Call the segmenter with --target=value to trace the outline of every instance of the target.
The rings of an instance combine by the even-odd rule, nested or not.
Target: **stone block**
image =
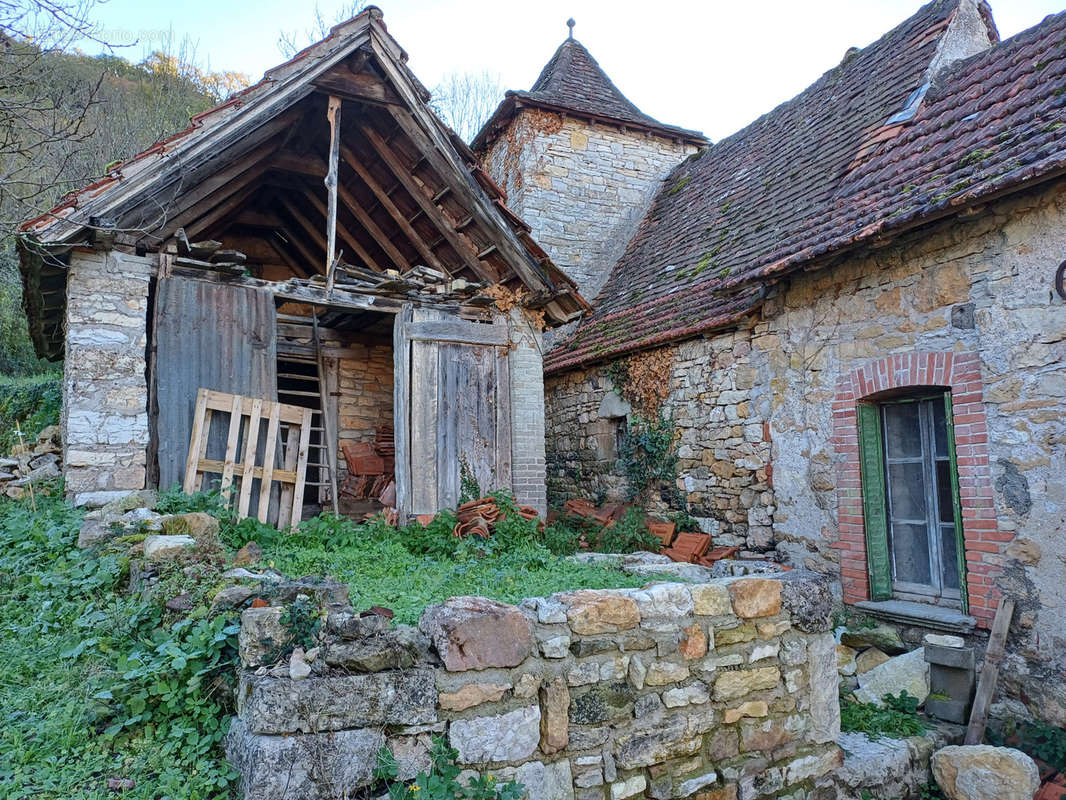
[[[453,671],[517,666],[533,653],[534,644],[530,622],[516,607],[478,597],[455,597],[441,604],[428,607],[421,616],[418,628],[430,638],[446,669]]]
[[[566,748],[569,740],[568,729],[569,724],[570,696],[565,680],[558,678],[540,689],[541,716],[540,721],[540,748],[543,753],[550,755]]]
[[[745,578],[728,583],[728,588],[731,595],[733,610],[740,618],[752,618],[773,616],[781,612],[782,604],[781,583],[777,580],[761,578]]]
[[[807,735],[813,743],[826,743],[835,741],[840,733],[839,676],[836,667],[835,639],[832,633],[822,633],[809,638],[807,645],[807,657],[810,686],[810,728]]]
[[[576,694],[569,700],[569,721],[576,725],[595,724],[632,715],[635,693],[626,682],[607,684],[599,684],[580,694]]]
[[[311,677],[297,682],[286,679],[243,673],[238,693],[238,715],[251,732],[271,735],[331,731],[387,725],[419,725],[437,721],[437,696],[434,671],[427,669],[342,676]]]
[[[495,702],[501,700],[506,692],[512,688],[510,684],[500,683],[470,683],[453,692],[441,692],[438,699],[441,709],[456,712],[465,710],[487,702]]]
[[[689,667],[685,664],[680,664],[667,661],[655,661],[648,666],[644,681],[645,685],[652,686],[661,686],[686,680],[690,674]]]
[[[615,741],[614,756],[618,767],[625,770],[648,766],[682,756],[690,756],[700,751],[702,738],[690,736],[684,718],[680,717],[666,718],[651,730],[640,730],[619,734]]]
[[[684,659],[689,660],[700,658],[707,654],[708,646],[708,638],[702,627],[697,622],[682,629],[682,638],[679,647],[679,651]]]
[[[592,590],[581,590],[561,597],[568,604],[567,619],[573,632],[579,635],[591,635],[616,632],[636,628],[641,619],[637,604],[632,598],[618,593]]]
[[[563,759],[549,764],[539,761],[531,761],[516,767],[508,767],[493,771],[498,783],[513,780],[524,785],[528,793],[523,800],[573,800],[574,796],[573,786],[577,784],[572,773],[570,760]]]
[[[256,667],[269,664],[278,658],[282,649],[291,639],[291,632],[280,622],[284,610],[279,607],[249,608],[241,614],[241,625],[238,637],[240,659],[245,667]]]
[[[244,796],[258,800],[289,800],[296,797],[312,800],[332,800],[337,797],[355,796],[357,790],[372,783],[377,754],[385,743],[384,734],[378,730],[344,730],[335,732],[287,736],[262,735],[250,732],[242,720],[234,719],[226,740],[226,757],[240,774]]]
[[[395,629],[386,631],[379,634],[355,640],[334,642],[326,647],[324,657],[327,664],[352,672],[376,672],[392,669],[408,669],[419,663],[428,661],[428,639],[411,626],[399,626]]]
[[[688,587],[681,584],[666,583],[652,585],[642,590],[633,592],[631,596],[636,603],[642,620],[650,618],[663,617],[674,620],[688,616],[693,613],[693,601],[691,593]]]
[[[750,701],[742,704],[736,708],[732,709],[728,709],[724,712],[723,719],[726,724],[731,724],[736,722],[745,717],[765,717],[768,713],[768,704],[764,701]]]
[[[189,549],[195,547],[196,542],[190,535],[155,535],[144,538],[143,549],[145,558],[150,561],[169,560],[180,556]]]
[[[688,686],[671,689],[663,692],[662,698],[664,705],[668,708],[676,708],[691,705],[700,705],[709,701],[709,695],[706,685],[701,682],[697,682]]]
[[[780,672],[777,666],[752,669],[729,671],[718,674],[715,680],[714,691],[714,700],[719,701],[728,701],[739,698],[753,691],[775,688],[780,679]]]
[[[859,676],[859,688],[854,694],[859,701],[882,705],[882,697],[887,694],[897,695],[902,691],[907,691],[909,695],[918,699],[919,704],[924,702],[929,693],[929,666],[924,657],[924,648],[919,648],[913,651],[897,656]]]
[[[891,658],[878,648],[872,647],[861,652],[855,658],[856,674],[862,674],[887,661]]]
[[[459,752],[458,759],[463,764],[479,764],[518,761],[528,758],[536,749],[540,740],[540,721],[541,715],[539,706],[529,706],[499,715],[452,721],[449,732],[450,743]]]
[[[793,570],[780,575],[782,607],[790,616],[792,625],[799,630],[810,633],[818,633],[830,630],[834,605],[833,593],[828,580],[825,576],[808,570]]]

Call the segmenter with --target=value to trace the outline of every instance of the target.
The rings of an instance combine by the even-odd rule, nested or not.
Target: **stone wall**
[[[678,473],[677,489],[704,531],[714,535],[716,544],[738,545],[754,552],[772,548],[772,523],[775,507],[770,459],[769,429],[765,423],[770,404],[764,387],[756,379],[766,360],[761,349],[753,349],[753,342],[761,342],[769,326],[762,322],[754,327],[684,342],[675,350],[663,349],[663,357],[671,359],[670,390],[661,410],[673,422],[677,432]],[[596,501],[623,499],[626,490],[613,441],[621,413],[632,422],[628,405],[620,409],[610,396],[616,392],[603,366],[549,377],[547,384],[547,446],[549,466],[548,481],[552,499],[557,504],[572,496],[584,496]],[[679,505],[671,487],[667,488],[651,501],[652,510],[662,510]]]
[[[1060,479],[1066,467],[1066,378],[1066,304],[1053,290],[1054,271],[1066,256],[1066,183],[1000,201],[974,216],[945,221],[822,269],[794,276],[770,296],[752,329],[682,344],[666,411],[682,418],[681,404],[703,409],[704,396],[733,401],[735,414],[746,413],[755,454],[725,454],[739,464],[755,466],[756,486],[739,488],[746,503],[758,485],[758,519],[767,520],[773,537],[749,537],[748,545],[775,547],[783,561],[833,576],[843,597],[850,603],[867,598],[864,522],[856,450],[855,404],[884,390],[945,386],[953,391],[970,608],[980,627],[989,626],[1000,594],[1009,592],[1018,603],[1003,681],[1014,697],[1024,697],[1039,715],[1066,726],[1066,665],[1053,654],[1066,650],[1066,536],[1066,483]],[[581,493],[579,485],[610,488],[620,479],[605,477],[613,462],[592,457],[598,405],[608,389],[602,370],[594,368],[548,378],[550,480],[558,493]],[[691,466],[706,459],[712,474],[724,455],[699,438],[720,435],[724,424],[701,412],[695,444],[682,451],[682,481],[699,480]],[[731,507],[738,487],[707,482],[704,497],[689,498],[695,508]],[[686,380],[700,388],[686,395],[681,386]],[[752,369],[737,380],[737,365]],[[763,425],[764,436],[755,437],[755,423]],[[720,361],[729,352],[736,363]]]
[[[356,616],[349,607],[329,606],[325,638],[306,678],[292,679],[289,665],[269,669],[270,653],[286,636],[280,607],[249,609],[242,616],[238,716],[232,724],[227,753],[242,775],[245,798],[338,798],[370,783],[376,754],[386,744],[398,758],[401,776],[409,779],[424,767],[431,735],[446,736],[467,776],[479,773],[524,782],[532,800],[700,797],[704,800],[747,800],[775,796],[806,800],[816,780],[841,764],[835,642],[829,630],[831,597],[823,578],[797,571],[781,579],[739,578],[700,584],[653,584],[641,590],[587,590],[524,601],[518,608],[475,597],[454,598],[423,613],[418,628],[390,627],[382,616]]]
[[[663,178],[696,148],[661,136],[580,120],[533,109],[519,110],[506,131],[495,141],[484,159],[487,171],[507,192],[508,206],[532,227],[532,235],[559,267],[578,283],[581,293],[590,300],[597,295],[640,222]]]
[[[379,428],[394,425],[393,367],[393,348],[390,341],[382,344],[352,343],[347,346],[345,356],[337,359],[338,390],[337,405],[337,445],[350,442],[374,442]],[[339,484],[348,476],[344,454],[338,448],[337,459]]]
[[[145,486],[148,430],[146,367],[146,323],[149,282],[155,271],[155,257],[139,257],[118,252],[73,251],[67,278],[66,337],[63,390],[64,470],[66,491],[78,505],[87,502],[99,504]]]

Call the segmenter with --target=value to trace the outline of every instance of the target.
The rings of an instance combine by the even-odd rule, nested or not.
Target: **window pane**
[[[936,461],[936,469],[937,491],[940,522],[954,524],[954,506],[950,470],[950,464],[947,460]]]
[[[926,494],[924,482],[924,466],[920,462],[890,464],[888,471],[888,481],[890,496],[890,506],[891,518],[895,520],[921,520],[926,518]]]
[[[928,527],[920,524],[893,523],[891,540],[895,569],[895,578],[904,582],[931,585],[931,574],[929,556]]]
[[[959,590],[959,583],[957,554],[957,538],[955,525],[940,525],[942,544],[942,580],[944,588]]]
[[[903,403],[884,405],[886,450],[889,459],[921,457],[921,435],[919,421],[919,403]]]
[[[936,456],[940,458],[946,458],[949,456],[947,442],[946,414],[945,403],[943,397],[930,401],[933,408],[933,426],[936,452]]]

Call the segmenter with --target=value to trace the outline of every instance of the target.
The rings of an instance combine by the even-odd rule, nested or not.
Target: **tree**
[[[467,142],[471,141],[492,114],[503,97],[504,91],[499,75],[494,75],[485,70],[479,73],[450,73],[433,89],[430,105],[440,118],[454,130]]]
[[[280,31],[278,41],[278,47],[284,58],[291,58],[302,49],[323,39],[328,35],[331,27],[354,17],[364,10],[368,4],[367,0],[350,0],[339,8],[331,22],[325,18],[318,3],[314,7],[312,25],[302,31]]]

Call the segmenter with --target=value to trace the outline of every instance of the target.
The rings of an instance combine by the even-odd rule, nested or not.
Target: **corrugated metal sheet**
[[[183,480],[197,392],[200,387],[277,401],[276,310],[272,294],[263,290],[173,277],[159,280],[156,303],[156,380],[158,409],[157,430],[160,487],[166,488]],[[221,459],[224,455],[228,414],[213,424],[207,457]]]

